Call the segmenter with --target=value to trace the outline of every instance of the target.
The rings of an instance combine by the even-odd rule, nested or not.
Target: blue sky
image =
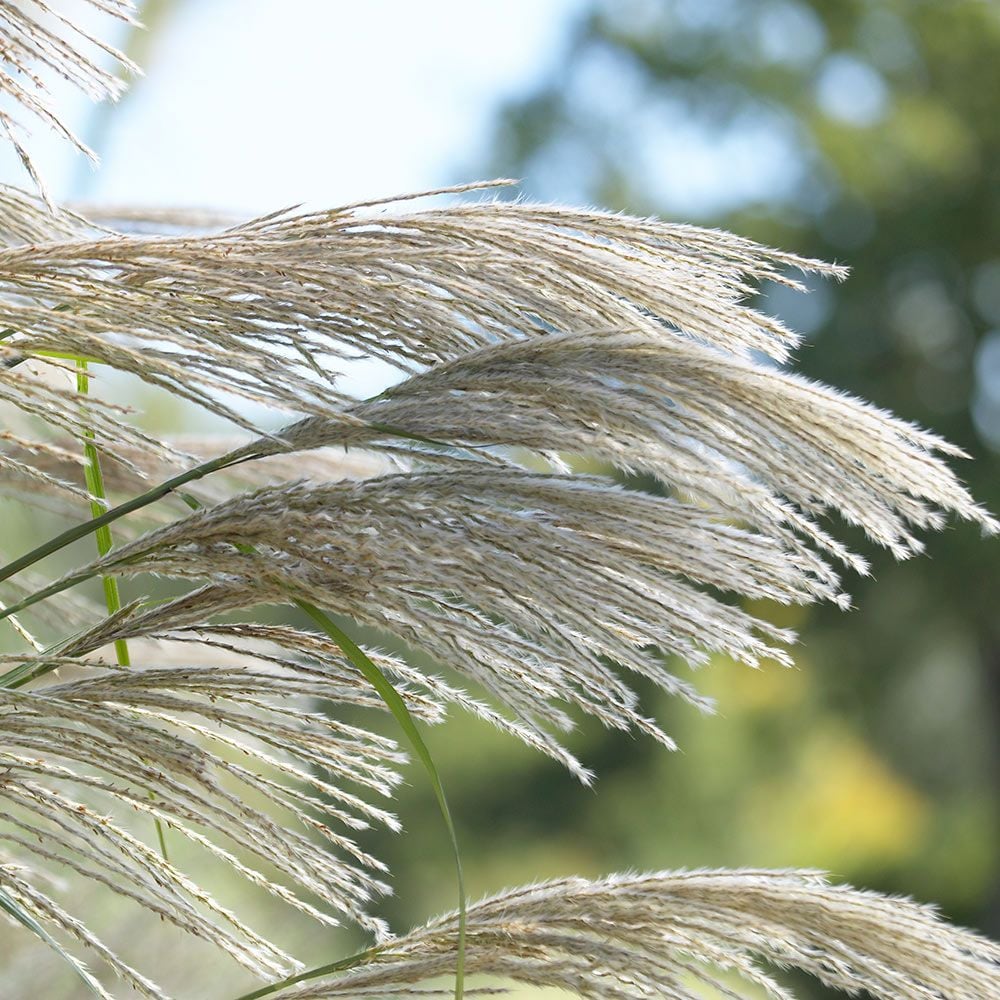
[[[485,138],[493,110],[502,97],[527,87],[555,60],[567,21],[579,7],[577,0],[507,0],[503,3],[478,3],[459,0],[341,2],[334,0],[178,0],[145,60],[146,76],[113,114],[101,143],[103,167],[94,175],[67,149],[41,135],[40,159],[56,196],[82,196],[118,203],[214,206],[254,212],[302,201],[316,206],[434,186],[453,180],[456,163],[471,161]],[[73,101],[77,126],[86,136],[90,114],[85,102]],[[15,163],[0,161],[0,176],[23,184]]]

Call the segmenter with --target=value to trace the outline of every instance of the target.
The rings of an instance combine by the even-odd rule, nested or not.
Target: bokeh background
[[[77,107],[77,125],[105,162],[97,173],[42,136],[41,164],[61,197],[117,203],[208,206],[256,212],[302,202],[317,207],[492,175],[522,177],[525,195],[720,226],[801,253],[847,263],[854,273],[843,286],[817,285],[807,297],[765,287],[761,301],[808,337],[798,368],[941,432],[974,457],[960,469],[980,501],[1000,512],[1000,3],[980,0],[511,0],[500,3],[291,0],[150,0],[143,7],[149,31],[120,37],[148,74],[116,109]],[[468,719],[456,718],[429,738],[453,801],[472,894],[553,875],[686,866],[810,866],[868,887],[937,902],[949,918],[1000,937],[1000,547],[963,526],[929,539],[926,558],[898,565],[842,525],[840,530],[873,560],[873,578],[849,580],[856,610],[768,608],[773,619],[801,630],[796,669],[746,670],[719,659],[697,678],[721,709],[713,719],[649,694],[682,751],[675,753],[585,724],[573,747],[600,776],[594,791],[582,789],[556,766]],[[407,833],[370,840],[395,871],[397,896],[383,909],[401,927],[452,905],[451,868],[431,794],[415,769],[398,805]],[[331,960],[352,944],[344,938],[311,943]],[[17,165],[4,158],[0,177],[17,180]],[[825,995],[803,983],[803,997]]]

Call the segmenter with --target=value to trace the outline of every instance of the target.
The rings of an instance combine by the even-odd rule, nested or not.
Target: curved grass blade
[[[456,961],[455,1000],[462,1000],[464,993],[464,971],[466,924],[466,896],[462,863],[456,833],[440,776],[429,750],[403,700],[391,683],[358,645],[324,612],[308,602],[296,600],[296,605],[310,617],[342,650],[351,662],[373,686],[388,707],[413,747],[429,778],[444,822],[454,857],[458,890],[458,945]],[[299,978],[311,978],[326,974],[327,966],[303,975]]]
[[[96,979],[88,973],[74,957],[62,947],[59,943],[37,920],[27,912],[0,887],[0,908],[18,922],[34,933],[60,956],[69,965],[91,994],[100,997],[106,996]]]
[[[403,731],[428,775],[448,836],[455,864],[458,895],[458,944],[456,961],[455,1000],[462,1000],[464,993],[464,971],[467,904],[463,869],[457,836],[441,778],[432,756],[402,698],[382,671],[352,639],[322,610],[309,602],[296,598],[293,603],[312,620],[340,649],[377,692]],[[324,975],[337,970],[341,963],[334,963],[301,974],[297,977],[258,991],[253,997],[265,996],[295,982]],[[191,509],[201,509],[201,503],[191,495],[179,491],[179,495]],[[253,546],[242,544],[236,547],[243,551],[254,552]],[[360,961],[367,953],[355,957]]]
[[[240,996],[235,1000],[259,1000],[292,986],[312,979],[345,971],[365,963],[378,955],[381,951],[382,947],[373,947],[341,960],[297,974],[249,993]]]

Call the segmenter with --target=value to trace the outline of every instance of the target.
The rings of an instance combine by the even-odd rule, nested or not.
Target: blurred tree
[[[508,104],[498,122],[489,170],[524,178],[528,194],[722,225],[770,243],[850,264],[854,275],[841,289],[818,288],[807,298],[772,289],[768,305],[810,338],[800,358],[806,372],[874,400],[961,443],[977,460],[962,470],[985,505],[1000,511],[1000,188],[1000,4],[970,0],[610,0],[587,3],[549,80],[536,92]],[[668,759],[618,737],[586,732],[585,758],[601,775],[599,798],[581,797],[542,763],[525,756],[498,786],[489,760],[468,761],[460,747],[446,767],[466,774],[465,837],[493,882],[509,864],[588,870],[610,864],[815,864],[875,887],[939,899],[952,918],[1000,933],[1000,745],[1000,551],[964,528],[929,542],[933,561],[899,565],[869,549],[878,589],[857,578],[847,581],[858,607],[847,619],[834,609],[800,615],[799,673],[750,675],[718,663],[709,679],[725,719],[695,726],[673,707],[661,707],[685,753]]]

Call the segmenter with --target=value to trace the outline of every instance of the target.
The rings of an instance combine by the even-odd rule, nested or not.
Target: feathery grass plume
[[[766,967],[799,969],[852,996],[863,990],[878,1000],[983,1000],[1000,995],[1000,947],[974,933],[944,924],[928,906],[829,883],[818,873],[794,871],[720,870],[609,876],[596,882],[572,877],[511,890],[469,906],[467,961],[469,971],[603,1000],[641,1000],[654,997],[699,1000],[706,989],[735,1000],[756,996],[761,989],[774,1000],[791,1000],[792,994]],[[337,977],[261,994],[294,1000],[346,997],[403,998],[441,994],[419,984],[448,972],[455,947],[455,915],[446,915],[397,939]]]
[[[33,244],[0,251],[0,295],[11,331],[8,346],[20,360],[38,352],[77,355],[128,372],[246,427],[249,420],[219,395],[220,391],[284,409],[348,422],[351,399],[337,388],[336,370],[351,358],[374,356],[409,373],[501,340],[543,335],[559,330],[634,329],[665,341],[706,342],[731,351],[761,350],[783,359],[795,336],[742,302],[753,280],[782,280],[787,266],[841,275],[840,269],[786,255],[725,234],[607,214],[508,202],[461,204],[438,209],[406,210],[388,200],[304,215],[279,213],[208,236],[114,236]],[[115,444],[150,445],[93,400],[38,398],[9,371],[3,396],[76,436],[83,409],[100,447],[115,456]],[[456,193],[508,182],[500,181],[443,189]]]
[[[0,243],[6,246],[12,246],[93,235],[95,224],[80,215],[65,208],[48,205],[40,198],[11,185],[0,184]]]
[[[95,162],[97,157],[67,126],[50,100],[49,85],[53,79],[62,78],[94,100],[117,99],[125,88],[125,83],[100,63],[106,57],[128,72],[139,73],[138,68],[122,53],[108,45],[68,18],[55,6],[41,0],[0,0],[0,93],[12,100],[23,111],[52,129]],[[0,128],[16,150],[26,170],[45,197],[45,188],[26,147],[27,130],[8,109],[0,109]],[[88,0],[89,5],[101,12],[131,24],[135,7],[131,0]]]
[[[616,729],[639,728],[670,744],[653,722],[640,714],[636,694],[607,666],[606,657],[704,708],[710,703],[665,669],[651,646],[701,664],[709,651],[722,651],[751,665],[768,656],[787,663],[786,652],[773,644],[791,637],[715,596],[701,587],[787,602],[839,597],[820,559],[808,551],[793,552],[766,535],[733,527],[700,507],[625,490],[598,478],[544,475],[486,466],[452,471],[414,473],[326,485],[302,483],[261,489],[207,509],[120,547],[82,572],[130,575],[151,572],[217,583],[182,601],[201,616],[250,603],[303,598],[393,634],[461,672],[495,696],[514,715],[519,732],[587,778],[586,771],[555,742],[540,722],[565,730],[573,724],[559,703],[573,703]]]
[[[307,215],[283,213],[207,236],[72,235],[0,250],[0,295],[8,315],[0,398],[72,438],[95,432],[97,445],[121,466],[108,477],[126,491],[176,465],[179,448],[144,435],[115,404],[60,389],[22,363],[38,356],[55,372],[78,356],[133,374],[253,431],[225,393],[304,415],[304,420],[228,453],[247,462],[201,488],[214,506],[139,536],[66,578],[159,573],[194,581],[197,589],[160,605],[127,607],[47,654],[20,657],[8,675],[11,768],[47,794],[45,819],[54,831],[45,862],[73,850],[72,870],[115,887],[139,864],[130,831],[109,818],[99,860],[86,854],[85,791],[158,818],[291,905],[330,919],[258,867],[279,856],[279,874],[379,935],[385,931],[366,906],[384,888],[374,859],[362,858],[348,837],[327,833],[346,861],[241,800],[239,789],[261,792],[281,814],[309,827],[308,793],[289,790],[297,778],[360,818],[392,822],[340,787],[362,771],[389,790],[398,750],[367,747],[353,771],[334,752],[338,724],[274,704],[282,695],[368,705],[372,699],[302,679],[301,656],[344,663],[335,645],[288,631],[268,637],[299,658],[246,656],[264,668],[162,669],[151,652],[141,669],[29,688],[57,666],[118,640],[196,634],[210,653],[226,650],[211,616],[267,602],[311,601],[386,633],[456,670],[503,709],[398,660],[383,667],[429,719],[447,702],[461,705],[565,764],[585,782],[591,775],[557,740],[577,708],[618,729],[637,728],[672,746],[620,672],[633,671],[704,709],[710,703],[663,665],[661,652],[698,664],[718,650],[753,666],[764,656],[788,662],[782,645],[793,637],[727,602],[725,595],[793,602],[847,601],[826,555],[865,569],[817,520],[835,510],[902,558],[920,548],[914,530],[941,526],[945,512],[997,529],[935,453],[958,454],[940,439],[864,404],[755,360],[756,351],[784,361],[795,336],[742,303],[754,280],[785,280],[785,268],[841,272],[719,233],[612,215],[511,202],[411,210],[385,201]],[[291,962],[162,862],[155,891],[125,888],[135,901],[222,948],[260,975],[273,978]],[[36,442],[20,430],[7,439],[0,461],[53,493],[75,460],[57,439]],[[404,371],[405,381],[362,403],[338,388],[338,366],[355,357],[376,357]],[[657,477],[680,496],[655,497],[619,488],[606,478],[573,475],[558,455],[580,454]],[[330,482],[329,446],[380,451],[386,463],[361,482]],[[252,869],[211,837],[240,842],[242,830],[263,863]],[[549,456],[553,472],[533,474],[516,461],[517,448]],[[270,485],[229,498],[230,490],[306,473],[320,480]],[[247,742],[251,764],[237,769],[226,753]],[[300,762],[278,762],[276,740]]]
[[[15,336],[6,344],[16,361],[41,353],[74,353],[130,373],[249,428],[250,421],[218,395],[223,392],[333,420],[326,437],[350,440],[350,428],[398,413],[426,426],[432,415],[417,412],[413,394],[447,391],[449,404],[438,409],[439,439],[461,430],[461,411],[501,403],[522,371],[561,406],[577,385],[587,394],[589,435],[566,433],[561,409],[525,443],[496,412],[477,432],[482,443],[516,442],[552,449],[569,444],[640,468],[639,451],[652,453],[655,472],[696,496],[743,507],[729,513],[794,524],[842,558],[851,559],[809,516],[834,505],[901,556],[918,545],[903,522],[936,525],[935,505],[990,523],[930,452],[949,449],[938,439],[859,403],[749,359],[751,349],[784,359],[795,335],[741,303],[753,280],[782,280],[788,266],[840,275],[843,270],[779,253],[729,235],[620,216],[504,201],[370,215],[394,204],[386,201],[300,216],[282,213],[210,236],[77,239],[0,251],[0,289]],[[94,428],[98,446],[121,461],[127,448],[155,445],[101,400],[47,392],[16,370],[0,373],[0,397],[77,437],[83,424]],[[429,376],[410,380],[384,400],[360,407],[336,388],[336,370],[348,357],[375,356],[411,372],[433,364]],[[562,380],[549,386],[539,377],[549,364],[564,365]],[[593,367],[608,359],[617,364],[621,385]],[[504,352],[501,340],[542,339]],[[646,404],[629,419],[624,400]],[[635,436],[629,450],[613,431]],[[635,371],[646,360],[656,372]]]
[[[0,664],[15,664],[26,678],[73,668],[74,677],[37,687],[0,688],[3,746],[0,750],[0,796],[5,810],[0,840],[49,870],[63,869],[129,899],[177,927],[215,945],[262,979],[276,979],[297,969],[295,960],[264,939],[140,839],[127,815],[152,816],[273,897],[330,926],[343,915],[383,940],[389,932],[382,921],[367,914],[370,903],[387,891],[382,864],[359,848],[348,832],[377,823],[399,828],[394,816],[367,798],[390,796],[404,758],[393,741],[315,710],[314,704],[385,709],[379,697],[331,645],[290,628],[235,623],[176,629],[132,645],[142,667],[129,669],[78,657],[105,643],[100,628],[75,639],[56,655],[0,655]],[[370,654],[386,672],[403,674],[398,689],[415,717],[434,723],[443,718],[440,699],[406,682],[409,668],[374,652]],[[163,996],[159,989],[144,985],[94,937],[79,940],[143,995]],[[0,871],[0,888],[23,895]]]
[[[313,417],[284,430],[270,448],[309,448],[331,443],[372,444],[385,426],[460,445],[522,447],[538,452],[581,453],[628,471],[648,473],[713,509],[789,539],[783,526],[795,527],[809,539],[861,571],[865,565],[819,527],[812,518],[834,510],[900,558],[921,550],[909,527],[941,527],[941,512],[953,512],[994,532],[999,525],[976,504],[935,452],[957,453],[948,442],[858,400],[801,377],[679,339],[672,341],[646,334],[609,332],[561,335],[484,347],[410,378],[349,411],[366,426],[350,427]]]
[[[663,652],[697,665],[717,650],[753,666],[766,656],[787,663],[790,635],[732,604],[730,598],[847,602],[828,557],[865,569],[819,522],[835,511],[901,558],[920,550],[916,534],[953,514],[997,531],[940,457],[961,454],[934,435],[774,366],[788,361],[798,337],[744,301],[763,280],[799,287],[789,271],[844,277],[845,269],[772,250],[726,233],[588,210],[491,200],[419,208],[403,196],[312,213],[285,210],[242,224],[208,213],[96,210],[97,223],[49,204],[13,116],[0,109],[2,127],[41,190],[41,198],[0,186],[0,403],[16,413],[0,434],[1,493],[90,501],[80,482],[77,438],[118,463],[104,466],[111,492],[136,493],[149,476],[160,483],[108,513],[112,520],[237,459],[245,463],[193,488],[213,506],[138,535],[47,589],[23,571],[83,533],[73,528],[0,571],[15,600],[0,608],[31,652],[0,654],[1,907],[61,952],[66,941],[143,997],[167,994],[104,943],[43,878],[60,870],[114,893],[224,952],[271,985],[253,996],[416,996],[423,979],[461,969],[459,919],[448,915],[396,941],[371,909],[387,888],[385,867],[358,845],[356,830],[397,821],[370,798],[391,796],[405,758],[394,741],[339,718],[344,709],[390,709],[397,719],[436,722],[456,703],[591,778],[556,739],[580,711],[671,744],[625,679],[630,671],[706,710],[710,703],[664,665]],[[728,972],[778,998],[790,996],[758,962],[804,969],[831,986],[878,997],[968,1000],[1000,994],[1000,949],[908,902],[831,886],[812,874],[744,871],[569,879],[501,894],[470,911],[467,967],[589,996],[693,998],[702,985],[739,996],[720,976]],[[81,148],[47,99],[46,77],[59,75],[94,97],[115,97],[123,84],[97,60],[129,61],[39,0],[0,1],[0,91]],[[346,917],[377,942],[322,983],[140,838],[150,816],[273,898],[327,925]],[[180,477],[170,473],[205,451],[155,439],[101,391],[97,365],[134,376],[256,435]],[[217,621],[219,613],[289,601],[321,604],[453,668],[500,708],[405,660],[285,626]],[[79,604],[37,608],[44,626],[78,629],[47,648],[12,614],[91,576],[151,573],[191,580],[194,589],[162,603],[138,599],[103,618]],[[566,460],[578,454],[656,477],[676,495],[655,497],[573,472]],[[358,358],[380,359],[400,372],[403,382],[362,403],[342,387],[342,369]],[[301,417],[279,434],[261,433],[243,401]],[[100,649],[130,639],[137,666],[103,663]],[[59,383],[83,362],[97,392],[85,394]],[[128,0],[88,0],[96,10],[128,20]],[[550,472],[532,472],[517,460],[524,449],[547,458]],[[99,996],[109,989],[71,955],[71,966]],[[497,181],[427,192],[460,194],[511,182]]]

